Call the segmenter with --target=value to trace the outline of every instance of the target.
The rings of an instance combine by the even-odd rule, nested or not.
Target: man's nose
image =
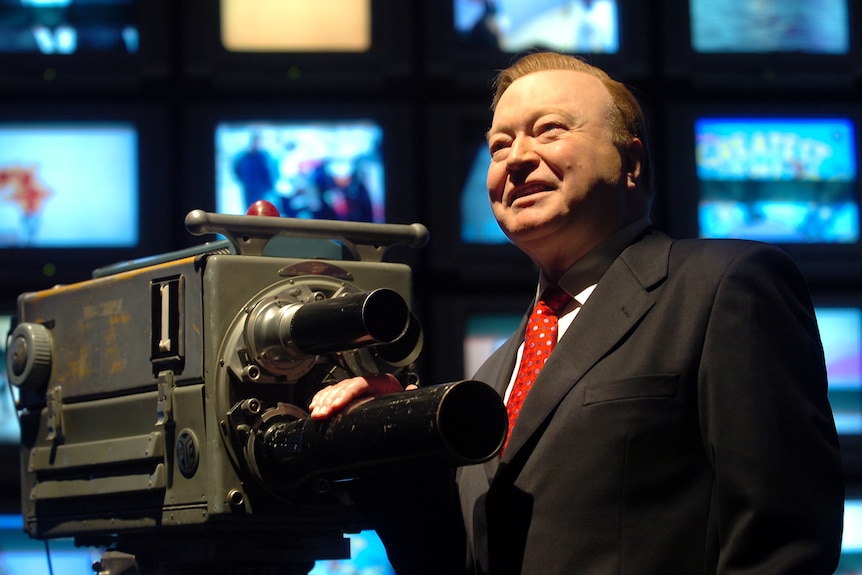
[[[524,166],[537,163],[539,160],[535,147],[535,143],[531,137],[527,136],[522,136],[517,138],[513,141],[511,150],[507,159],[507,164],[510,170],[515,170],[523,168]]]

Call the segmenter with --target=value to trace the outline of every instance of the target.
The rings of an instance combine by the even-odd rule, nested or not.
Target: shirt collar
[[[557,283],[567,292],[574,296],[578,296],[587,289],[597,284],[599,280],[610,267],[614,260],[646,229],[651,225],[650,218],[644,217],[622,228],[578,261],[561,276]],[[538,289],[538,295],[552,282],[542,274],[540,278]]]

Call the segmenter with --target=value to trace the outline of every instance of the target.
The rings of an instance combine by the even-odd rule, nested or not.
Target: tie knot
[[[549,308],[557,316],[568,304],[573,298],[564,290],[555,284],[546,288],[542,293],[540,298],[539,305],[543,304]]]

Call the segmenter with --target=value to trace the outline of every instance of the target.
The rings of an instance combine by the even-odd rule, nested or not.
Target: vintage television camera
[[[188,214],[185,225],[194,234],[218,233],[226,238],[187,251],[96,270],[92,280],[19,295],[16,324],[8,337],[7,365],[10,381],[18,389],[21,444],[22,508],[26,532],[37,539],[72,537],[80,544],[105,547],[99,573],[248,572],[306,573],[316,559],[349,557],[347,533],[362,528],[364,519],[349,496],[349,480],[403,466],[455,466],[483,462],[498,453],[507,429],[506,413],[499,396],[484,383],[468,381],[437,384],[366,400],[325,421],[311,421],[306,410],[312,395],[323,386],[354,375],[393,374],[406,384],[419,381],[411,368],[422,348],[422,329],[410,308],[411,270],[407,265],[382,261],[387,248],[398,243],[420,248],[428,238],[425,226],[316,221],[260,216],[229,216],[196,210]],[[292,257],[303,241],[329,247],[334,240],[342,257]]]

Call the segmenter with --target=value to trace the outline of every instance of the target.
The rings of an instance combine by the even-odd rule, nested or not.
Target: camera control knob
[[[41,324],[25,322],[17,326],[9,337],[6,358],[7,370],[9,381],[15,386],[33,389],[37,389],[47,383],[50,375],[52,359],[52,340],[48,328]]]

